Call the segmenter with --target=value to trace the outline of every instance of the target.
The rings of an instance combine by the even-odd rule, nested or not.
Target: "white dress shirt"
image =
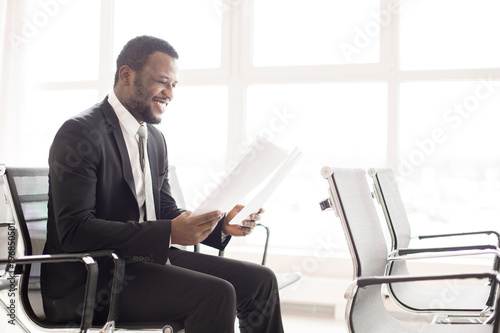
[[[140,222],[144,222],[145,212],[145,189],[144,174],[141,169],[140,162],[138,145],[139,137],[137,133],[140,126],[139,122],[132,115],[120,102],[112,89],[108,96],[108,101],[113,108],[118,118],[124,138],[127,147],[133,174],[138,205],[140,212]],[[147,153],[147,149],[145,149],[145,158],[146,162],[145,166],[145,170],[150,170],[149,161]],[[223,242],[227,236],[226,234],[222,233],[221,237]],[[172,244],[170,235],[169,243]]]
[[[144,222],[145,212],[145,197],[146,199],[145,190],[144,174],[141,168],[140,163],[138,143],[139,141],[138,130],[141,125],[129,111],[121,104],[113,90],[109,94],[108,101],[113,108],[118,118],[128,152],[134,180],[137,201],[140,212],[140,222]],[[147,149],[145,149],[145,170],[149,170],[149,161],[147,153]],[[147,132],[147,126],[145,126],[146,130]]]

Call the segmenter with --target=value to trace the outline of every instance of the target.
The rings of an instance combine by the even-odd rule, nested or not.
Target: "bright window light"
[[[131,0],[120,0],[114,2],[114,43],[113,47],[115,59],[127,41],[139,35],[150,35],[165,39],[179,52],[179,65],[181,69],[217,68],[221,66],[221,10],[214,1],[198,0],[185,0],[181,1],[165,0],[145,0],[141,1]]]
[[[477,0],[473,1],[459,0],[421,0],[417,1],[409,0],[401,0],[401,26],[400,30],[401,52],[401,69],[408,70],[455,69],[500,67],[500,43],[498,43],[498,33],[500,29],[500,21],[497,16],[500,11],[500,2],[496,0]]]
[[[249,140],[259,134],[269,138],[278,144],[289,149],[298,146],[304,154],[302,158],[266,204],[266,224],[272,226],[274,246],[293,246],[305,247],[316,246],[319,241],[334,243],[341,247],[345,246],[345,240],[339,224],[332,223],[333,216],[320,211],[318,203],[327,196],[326,182],[320,175],[320,169],[326,165],[340,167],[371,167],[385,164],[387,141],[387,85],[382,83],[339,83],[335,84],[268,85],[250,86],[247,91],[247,132]],[[304,227],[303,223],[311,223],[314,227]],[[329,239],[322,239],[328,235]]]
[[[358,63],[374,63],[379,61],[380,39],[380,0],[349,1],[331,0],[255,0],[253,14],[253,65],[258,66],[282,66],[339,64]]]
[[[27,166],[38,165],[46,166],[49,154],[49,149],[55,135],[62,124],[71,117],[85,110],[98,102],[98,94],[97,90],[90,89],[88,90],[65,90],[39,91],[32,93],[24,106],[25,112],[20,116],[19,123],[24,124],[19,128],[18,136],[28,138],[30,140],[20,140],[18,151],[27,153],[19,154],[16,163]]]
[[[189,209],[196,209],[196,203],[201,203],[200,198],[207,195],[207,190],[225,169],[226,145],[227,147],[228,89],[224,86],[199,86],[195,87],[178,87],[175,92],[175,97],[169,105],[161,123],[158,127],[165,135],[168,149],[169,163],[176,166],[186,203]]]
[[[455,229],[495,229],[500,211],[498,204],[500,197],[500,156],[491,152],[496,149],[494,143],[500,141],[500,135],[496,126],[500,121],[500,81],[484,80],[471,82],[440,82],[404,83],[401,87],[400,141],[400,163],[399,172],[402,189],[412,224],[422,232],[431,230],[435,233],[449,231],[451,226]]]
[[[19,55],[26,58],[22,69],[30,82],[52,82],[97,80],[99,73],[99,46],[98,42],[100,37],[100,1],[84,1],[80,0],[59,3],[55,1],[51,6],[42,6],[43,1],[32,1],[26,2],[27,9],[23,19],[19,21],[17,36],[24,38],[24,42],[18,45]]]

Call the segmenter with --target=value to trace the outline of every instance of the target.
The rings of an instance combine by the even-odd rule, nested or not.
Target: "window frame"
[[[398,171],[399,163],[399,115],[400,111],[399,98],[401,84],[405,82],[466,81],[479,81],[483,78],[490,77],[495,80],[500,80],[500,68],[461,69],[447,70],[400,70],[400,17],[397,13],[392,15],[390,23],[380,28],[380,59],[379,63],[361,64],[271,67],[255,67],[252,63],[252,44],[253,0],[219,0],[221,5],[221,67],[209,69],[195,69],[183,70],[180,82],[181,86],[219,85],[228,87],[228,105],[226,161],[226,167],[238,157],[240,147],[246,140],[245,112],[247,87],[255,85],[268,84],[321,83],[354,82],[381,82],[387,84],[387,129],[386,166]],[[41,91],[91,89],[97,89],[101,99],[111,90],[114,77],[113,38],[114,0],[101,1],[99,76],[97,80],[85,81],[38,83],[36,89]],[[380,9],[399,8],[400,0],[380,0]]]

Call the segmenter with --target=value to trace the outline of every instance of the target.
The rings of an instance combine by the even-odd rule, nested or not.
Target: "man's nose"
[[[171,85],[168,85],[162,90],[162,94],[168,98],[170,100],[174,99],[173,98],[173,89]]]

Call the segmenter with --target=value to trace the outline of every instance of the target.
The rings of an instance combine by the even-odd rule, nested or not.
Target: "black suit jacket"
[[[49,192],[47,238],[44,252],[49,254],[93,251],[107,249],[114,249],[127,260],[143,260],[164,265],[169,256],[169,241],[171,229],[171,220],[183,212],[176,204],[171,194],[168,178],[168,163],[166,143],[161,132],[153,126],[148,125],[148,152],[157,220],[139,223],[139,210],[136,199],[134,181],[128,153],[119,122],[114,111],[107,99],[65,122],[55,136],[49,155]],[[85,269],[71,264],[47,265],[42,271],[42,291],[45,297],[52,300],[63,299],[74,290],[82,287],[85,282]],[[221,242],[221,222],[204,243],[222,250],[230,239]]]

